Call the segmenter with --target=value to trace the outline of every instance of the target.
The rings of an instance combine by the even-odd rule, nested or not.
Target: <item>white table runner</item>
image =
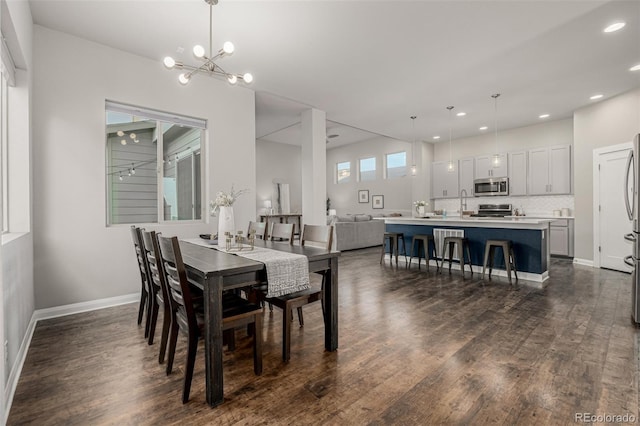
[[[310,289],[309,271],[308,268],[308,260],[306,256],[297,254],[284,252],[261,247],[256,247],[252,250],[236,251],[238,250],[228,251],[223,247],[209,243],[202,239],[195,238],[193,239],[184,239],[184,241],[209,248],[243,257],[266,264],[268,287],[267,297],[276,297],[299,291]]]

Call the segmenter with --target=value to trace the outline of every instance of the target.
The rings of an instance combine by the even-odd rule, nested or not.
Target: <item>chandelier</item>
[[[205,73],[211,75],[223,76],[231,84],[235,84],[240,80],[250,84],[253,80],[253,76],[249,73],[241,74],[228,73],[214,61],[234,53],[234,46],[232,42],[228,41],[224,43],[222,49],[218,50],[215,55],[212,47],[213,43],[212,22],[213,12],[213,6],[217,4],[219,0],[204,0],[209,6],[210,11],[209,40],[209,54],[207,55],[204,47],[200,45],[193,46],[193,53],[196,58],[204,62],[198,66],[194,66],[182,63],[169,56],[165,57],[163,61],[164,65],[169,69],[173,69],[186,70],[177,77],[182,86],[188,84],[192,76],[198,73]]]

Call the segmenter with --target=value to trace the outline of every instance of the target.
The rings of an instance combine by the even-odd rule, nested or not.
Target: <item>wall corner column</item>
[[[302,141],[301,159],[302,165],[302,207],[303,223],[317,225],[326,225],[326,219],[326,120],[326,112],[312,108],[301,113]]]

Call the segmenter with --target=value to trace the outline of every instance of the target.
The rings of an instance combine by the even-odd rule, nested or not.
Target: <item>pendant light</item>
[[[412,147],[412,158],[411,175],[416,177],[417,173],[417,168],[415,160],[415,146],[416,142],[415,133],[415,119],[418,117],[414,115],[410,117],[412,121],[412,134],[413,138]]]
[[[454,164],[452,158],[452,133],[453,115],[452,111],[454,108],[454,106],[449,106],[445,108],[450,111],[449,112],[450,119],[449,134],[449,161],[447,169],[448,172],[453,172],[454,170]]]
[[[495,153],[493,157],[493,166],[497,168],[500,164],[500,157],[498,149],[498,110],[497,103],[499,95],[501,94],[497,93],[490,96],[494,99],[494,115],[495,149]]]

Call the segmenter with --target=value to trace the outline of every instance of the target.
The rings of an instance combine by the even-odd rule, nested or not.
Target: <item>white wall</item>
[[[573,144],[573,119],[564,119],[546,122],[526,127],[498,131],[498,150],[505,153],[511,151],[526,150],[534,148],[557,145]],[[495,134],[489,129],[486,133],[472,137],[456,139],[452,140],[452,160],[468,157],[494,154],[496,150]],[[435,144],[434,161],[449,161],[449,141]]]
[[[9,184],[9,234],[3,235],[0,256],[2,270],[0,289],[3,301],[0,319],[0,344],[7,341],[7,351],[5,355],[4,344],[0,350],[0,359],[7,359],[2,364],[3,385],[0,389],[3,403],[0,411],[3,421],[11,394],[8,388],[10,375],[16,377],[18,351],[25,337],[34,309],[34,299],[32,213],[31,201],[32,197],[31,139],[32,55],[32,19],[28,2],[13,0],[2,1],[2,30],[18,67],[16,74],[16,86],[9,89],[9,121],[8,126],[9,148],[8,162]]]
[[[574,149],[575,166],[574,181],[576,217],[575,224],[575,257],[593,261],[593,149],[632,141],[634,136],[640,132],[640,89],[638,89],[575,111],[574,116]]]
[[[240,198],[234,206],[236,224],[248,223],[255,213],[255,92],[242,87],[235,87],[204,75],[197,75],[186,88],[179,85],[176,72],[165,70],[160,61],[154,61],[35,25],[33,123],[34,171],[34,208],[35,294],[36,308],[44,308],[140,292],[140,284],[128,225],[105,227],[105,99],[208,119],[208,151],[203,153],[207,167],[205,201],[212,200],[216,191],[229,190],[233,183],[236,189],[249,188],[253,194]],[[209,223],[164,225],[146,225],[167,235],[190,237],[217,230],[217,221],[204,214]]]
[[[301,160],[301,147],[292,145],[272,142],[259,139],[256,143],[256,216],[265,213],[264,206],[264,200],[272,200],[273,186],[273,180],[276,179],[280,182],[288,182],[290,186],[290,200],[291,212],[302,213]]]
[[[427,180],[424,175],[414,177],[410,176],[410,168],[413,163],[410,143],[384,137],[380,137],[327,150],[327,195],[331,200],[331,208],[337,210],[338,215],[362,213],[376,215],[398,212],[411,216],[413,209],[412,204],[413,198],[428,199],[429,195],[425,187],[425,194],[412,193],[413,181],[417,179]],[[396,152],[407,151],[407,176],[395,179],[383,179],[384,155]],[[376,157],[376,180],[361,182],[357,182],[357,166],[359,158]],[[336,163],[344,161],[351,161],[351,181],[347,183],[336,184]],[[371,199],[372,195],[384,195],[384,209],[372,209]],[[369,204],[358,203],[358,190],[369,190]]]

